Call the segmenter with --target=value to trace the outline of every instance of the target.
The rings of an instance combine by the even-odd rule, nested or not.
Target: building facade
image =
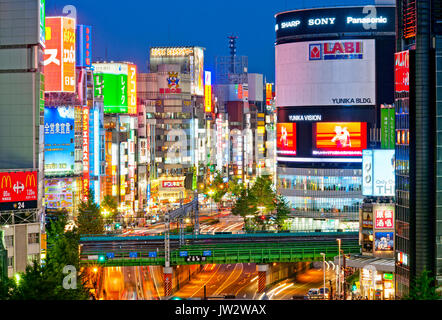
[[[297,219],[296,224],[315,229],[357,229],[360,206],[362,202],[362,150],[375,146],[377,142],[375,133],[380,129],[380,104],[393,103],[393,96],[389,90],[393,85],[393,71],[392,64],[395,18],[394,2],[360,1],[350,3],[343,1],[321,1],[312,6],[301,4],[295,10],[276,14],[276,37],[275,56],[276,60],[277,154],[277,186],[280,193],[287,197],[291,204],[293,218]]]

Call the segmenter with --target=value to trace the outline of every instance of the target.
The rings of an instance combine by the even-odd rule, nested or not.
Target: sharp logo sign
[[[309,60],[329,60],[352,59],[363,59],[363,41],[339,41],[335,42],[314,43],[309,45]]]

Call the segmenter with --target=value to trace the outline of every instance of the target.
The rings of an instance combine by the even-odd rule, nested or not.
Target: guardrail
[[[233,234],[198,234],[200,235],[188,234],[184,235],[185,239],[199,239],[236,238],[253,238],[260,237],[264,238],[277,237],[304,237],[321,236],[328,235],[326,236],[357,235],[358,231],[331,231],[323,232],[308,231],[304,232],[300,232],[290,233],[286,232],[276,233],[255,233]],[[158,235],[153,236],[123,235],[80,235],[80,242],[91,241],[115,241],[152,240],[164,239],[164,235]],[[179,239],[179,235],[169,235],[170,239]]]
[[[284,245],[284,248],[278,247],[278,243],[271,247],[261,248],[257,247],[225,248],[218,247],[194,249],[188,248],[183,248],[171,251],[170,260],[171,265],[202,264],[207,264],[214,263],[218,264],[235,263],[257,263],[288,262],[309,261],[322,260],[321,253],[325,253],[327,259],[331,259],[338,255],[338,248],[337,244],[326,244],[322,246],[309,246],[299,247],[299,244]],[[122,251],[113,252],[110,258],[106,259],[106,253],[102,251],[89,252],[87,255],[82,254],[80,257],[80,263],[84,265],[96,264],[106,266],[129,266],[152,265],[164,265],[164,251],[138,251],[134,252]],[[346,253],[360,253],[360,247],[356,244],[342,244],[341,249]],[[188,258],[195,257],[194,260]]]

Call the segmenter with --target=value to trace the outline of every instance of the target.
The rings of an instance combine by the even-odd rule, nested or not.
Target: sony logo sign
[[[329,25],[327,24],[333,25],[335,21],[336,18],[332,18],[326,17],[328,18],[320,18],[310,19],[308,20],[308,24],[309,26],[318,25]]]
[[[313,115],[290,115],[288,116],[290,121],[322,121],[322,115],[315,114]]]

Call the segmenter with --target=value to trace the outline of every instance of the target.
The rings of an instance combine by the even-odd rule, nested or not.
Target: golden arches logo
[[[8,188],[8,181],[9,183],[9,188],[12,188],[12,184],[11,177],[8,175],[6,175],[2,177],[1,181],[1,185],[0,185],[2,189],[4,188]]]
[[[27,187],[31,187],[31,186],[35,187],[36,186],[36,182],[35,175],[33,174],[29,174],[26,176],[25,185]],[[29,185],[28,183],[29,181]]]

